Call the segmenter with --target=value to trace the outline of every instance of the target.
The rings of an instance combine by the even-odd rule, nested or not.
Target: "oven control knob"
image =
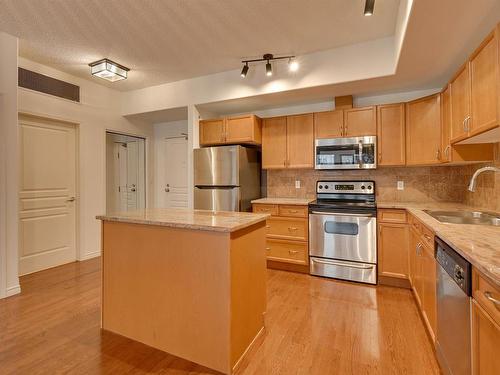
[[[368,186],[368,190],[371,190],[372,188],[372,186]]]
[[[321,185],[318,186],[319,189],[323,189],[323,186]]]
[[[364,190],[365,188],[364,184],[363,186],[362,184],[361,189]]]
[[[325,189],[328,189],[328,185],[325,185]]]

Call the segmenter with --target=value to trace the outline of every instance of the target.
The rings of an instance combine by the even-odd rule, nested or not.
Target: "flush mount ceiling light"
[[[94,76],[105,79],[109,81],[114,82],[122,80],[127,79],[127,74],[130,69],[125,67],[106,58],[97,61],[89,64],[91,68],[91,74]]]
[[[253,63],[266,62],[265,66],[266,68],[266,76],[273,76],[273,70],[271,62],[277,60],[288,59],[288,66],[290,71],[293,72],[298,71],[299,65],[294,56],[282,56],[276,57],[272,54],[264,54],[262,58],[257,59],[245,60],[241,60],[244,65],[241,72],[241,77],[246,77],[249,70],[249,63]]]
[[[374,11],[374,6],[375,0],[366,0],[365,2],[365,6],[364,15],[367,16],[372,16]]]

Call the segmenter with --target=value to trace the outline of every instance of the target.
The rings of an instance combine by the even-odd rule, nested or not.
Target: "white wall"
[[[161,166],[160,159],[164,157],[163,152],[163,140],[168,137],[174,137],[181,136],[182,133],[188,134],[188,122],[187,119],[185,120],[166,122],[154,124],[155,152],[155,174],[154,178],[155,194],[155,199],[154,203],[155,207],[160,207],[160,199],[159,194],[163,193],[164,185],[161,177],[163,172],[159,169]],[[187,151],[192,153],[192,150],[188,146]]]
[[[106,130],[114,131],[146,138],[147,168],[147,185],[149,189],[147,193],[148,202],[152,201],[153,193],[154,150],[153,143],[153,126],[142,123],[138,123],[124,118],[120,115],[120,107],[121,93],[90,81],[72,76],[40,64],[21,58],[18,64],[24,68],[75,84],[80,86],[81,103],[77,103],[22,88],[18,88],[19,100],[19,111],[72,122],[78,124],[79,146],[79,178],[78,189],[79,225],[78,259],[83,260],[99,255],[101,248],[101,229],[100,222],[94,218],[97,215],[105,213],[106,209]]]
[[[4,33],[0,32],[0,298],[15,294],[20,292],[18,273],[18,160],[17,89],[17,67],[18,45],[17,38]]]

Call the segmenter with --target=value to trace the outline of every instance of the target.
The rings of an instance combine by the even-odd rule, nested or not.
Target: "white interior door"
[[[24,116],[20,116],[19,122],[20,128],[21,157],[19,231],[19,274],[23,275],[77,260],[76,259],[76,134],[75,127],[54,121]]]
[[[138,208],[138,202],[137,195],[139,175],[138,171],[139,165],[138,154],[139,156],[138,141],[133,141],[131,142],[127,142],[127,159],[126,177],[127,209],[130,210],[134,210]]]
[[[159,193],[158,197],[160,206],[166,208],[175,207],[182,208],[188,206],[187,181],[187,140],[184,138],[175,138],[173,139],[165,139],[161,148],[159,164],[159,174],[160,176],[158,189]]]

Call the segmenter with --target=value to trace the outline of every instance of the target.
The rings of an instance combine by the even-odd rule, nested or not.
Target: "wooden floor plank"
[[[261,345],[257,345],[241,363],[237,374],[440,374],[432,346],[426,334],[411,293],[407,290],[389,287],[374,287],[331,280],[283,271],[268,270],[268,310],[266,316],[266,331]],[[74,263],[21,277],[22,294],[0,301],[0,374],[217,374],[211,370],[114,334],[100,331],[100,258]]]

